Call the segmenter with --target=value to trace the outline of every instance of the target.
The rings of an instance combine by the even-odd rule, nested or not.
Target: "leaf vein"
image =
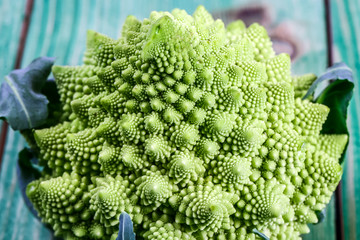
[[[14,93],[16,97],[23,109],[26,116],[27,120],[29,124],[29,128],[32,128],[32,124],[31,119],[25,105],[20,96],[20,95],[16,89],[13,85],[9,78],[6,75],[5,77],[5,81],[7,82]]]

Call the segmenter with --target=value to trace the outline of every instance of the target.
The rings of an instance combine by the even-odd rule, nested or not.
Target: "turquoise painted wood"
[[[0,40],[0,82],[2,82],[5,75],[14,67],[17,50],[18,44],[20,37],[22,22],[25,11],[25,1],[0,0],[0,31],[1,35]]]
[[[343,182],[344,216],[345,226],[345,235],[346,239],[360,239],[360,177],[359,173],[360,167],[360,90],[359,86],[360,82],[360,19],[359,15],[360,11],[360,3],[356,0],[332,0],[332,14],[334,37],[334,45],[337,55],[337,60],[346,62],[354,71],[355,85],[354,96],[350,106],[348,121],[351,130],[351,134],[345,167]]]
[[[25,1],[18,1],[14,2],[7,0],[0,0],[0,31],[1,35],[0,40],[0,84],[3,80],[3,78],[14,66],[15,60],[21,29],[21,25],[24,11],[25,7]],[[2,123],[0,123],[0,128],[2,127]],[[18,14],[13,14],[15,12]]]
[[[32,235],[37,239],[42,236],[37,229],[43,231],[41,224],[30,215],[24,205],[19,192],[15,176],[15,170],[13,160],[16,155],[18,150],[22,149],[24,142],[19,136],[10,132],[4,156],[4,162],[0,176],[0,232],[0,239],[25,239],[28,234],[33,231]],[[21,30],[25,9],[26,1],[22,1],[0,0],[0,31],[1,35],[0,40],[0,84],[3,80],[5,75],[14,67]],[[18,222],[20,227],[15,227]],[[27,225],[30,227],[25,227]]]
[[[210,11],[222,17],[231,10],[249,5],[258,5],[265,6],[265,24],[272,33],[284,32],[289,35],[299,51],[292,70],[295,75],[309,72],[320,73],[326,68],[326,37],[324,17],[324,7],[322,1],[300,0],[287,0],[273,1],[272,5],[267,1],[257,1],[243,0],[207,1],[203,0],[165,1],[157,0],[153,1],[99,0],[76,0],[35,0],[34,8],[22,64],[24,66],[31,62],[31,60],[39,56],[53,56],[57,58],[56,64],[63,64],[72,65],[81,64],[82,54],[84,52],[87,29],[92,29],[108,35],[114,38],[118,37],[123,23],[127,15],[131,14],[141,19],[147,17],[152,10],[170,10],[177,7],[192,13],[200,3]],[[19,134],[10,131],[7,138],[7,142],[0,175],[0,239],[50,239],[50,233],[45,229],[30,214],[24,206],[18,190],[15,175],[15,162],[17,153],[25,144]],[[17,31],[15,25],[20,33],[20,23],[24,9],[25,1],[0,0],[0,33]],[[303,238],[308,239],[335,239],[333,201],[328,206],[328,215],[324,223],[312,227],[312,232]],[[7,54],[10,50],[3,46],[9,46],[15,42],[19,35],[14,36],[4,44],[3,33],[0,42],[0,62],[6,60],[14,62],[17,43],[11,52]],[[347,34],[352,37],[335,39],[339,49],[343,49],[349,40],[353,44],[346,52],[339,51],[345,59],[354,54],[350,51],[356,49],[356,39],[348,29]],[[340,32],[344,31],[341,24],[346,24],[348,20],[346,15],[351,11],[339,8],[334,15],[334,19],[341,19],[334,26]],[[17,12],[9,17],[19,25],[11,23],[9,27],[4,31],[2,26],[8,26],[3,14],[10,4],[13,12]],[[0,63],[0,77],[4,76],[12,66],[3,69]],[[354,203],[347,203],[345,210],[351,213]],[[351,108],[355,115],[359,109],[359,105],[355,105]],[[352,127],[356,128],[356,117],[351,117]],[[358,58],[354,58],[353,66],[358,66]],[[347,225],[356,227],[350,218]],[[14,2],[22,5],[14,10]],[[346,179],[351,176],[346,169]],[[358,189],[353,187],[354,196]],[[341,5],[341,0],[333,4]],[[9,57],[3,60],[6,53]],[[356,143],[352,143],[353,149]],[[356,27],[353,22],[352,28]],[[360,236],[355,234],[350,236]]]

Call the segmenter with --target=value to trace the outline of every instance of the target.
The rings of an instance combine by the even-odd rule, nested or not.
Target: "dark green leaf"
[[[45,83],[44,87],[42,89],[42,93],[46,96],[49,101],[48,106],[48,116],[44,125],[41,125],[41,128],[44,128],[53,126],[59,123],[60,117],[62,113],[62,105],[60,101],[60,95],[57,88],[56,83],[54,79],[48,79]]]
[[[345,75],[336,75],[340,78],[334,81],[326,88],[320,94],[315,101],[316,103],[320,103],[325,105],[329,107],[330,111],[328,116],[322,128],[321,133],[326,134],[345,134],[349,135],[346,122],[347,116],[347,109],[353,94],[354,85],[353,80],[352,74],[348,73],[347,74],[348,79],[344,79]],[[343,162],[347,146],[346,144],[345,149],[339,161],[341,163]]]
[[[26,188],[29,183],[41,177],[41,169],[36,165],[38,160],[36,158],[31,150],[27,148],[25,148],[19,153],[19,157],[18,159],[16,173],[17,171],[17,178],[22,196],[24,200],[25,204],[31,212],[36,218],[40,220],[40,219],[37,215],[37,213],[32,204],[28,198],[26,194]]]
[[[60,95],[58,92],[58,91],[55,80],[52,78],[49,79],[48,78],[44,85],[42,89],[42,94],[44,94],[46,96],[50,103],[51,103],[55,104],[60,103]]]
[[[45,123],[48,116],[48,109],[47,105],[49,101],[46,96],[41,93],[42,90],[51,71],[54,60],[54,58],[42,57],[34,60],[30,65],[23,69],[18,69],[13,71],[5,77],[5,80],[0,88],[0,118],[5,118],[14,130],[22,130],[37,127]]]
[[[135,234],[133,230],[133,224],[131,218],[126,212],[122,212],[119,219],[119,231],[118,235],[117,240],[135,240]]]
[[[324,210],[319,211],[315,211],[316,215],[317,215],[318,221],[319,222],[315,223],[313,224],[316,225],[324,221],[326,216],[326,208],[322,209]]]
[[[330,112],[327,119],[322,128],[322,133],[327,134],[347,134],[348,132],[346,123],[347,113],[347,108],[353,93],[354,84],[346,80],[336,80],[325,89],[315,101],[318,103],[324,104],[330,108]]]
[[[330,67],[321,75],[317,78],[311,86],[306,94],[303,98],[304,99],[305,99],[312,95],[315,91],[319,84],[322,82],[331,80],[340,79],[344,80],[345,79],[349,81],[353,82],[353,76],[352,71],[345,63],[341,62],[339,62]]]
[[[260,232],[255,228],[251,231],[255,234],[258,235],[261,239],[268,240],[270,239],[264,234]]]

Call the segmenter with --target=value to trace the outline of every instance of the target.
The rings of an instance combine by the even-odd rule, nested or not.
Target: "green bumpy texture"
[[[68,239],[116,239],[120,213],[126,211],[132,218],[137,239],[166,239],[170,240],[193,239],[210,239],[227,240],[260,238],[251,231],[255,228],[272,239],[300,239],[300,235],[310,231],[306,224],[318,222],[316,212],[322,210],[329,201],[342,175],[342,167],[338,162],[347,142],[347,135],[325,135],[320,133],[329,112],[328,107],[301,99],[316,77],[312,74],[292,78],[290,57],[286,54],[275,55],[270,39],[262,26],[254,24],[247,28],[240,20],[225,26],[221,20],[215,20],[201,5],[192,16],[177,8],[171,12],[152,12],[149,18],[141,21],[130,15],[126,20],[119,39],[115,40],[89,30],[83,66],[54,66],[53,71],[63,106],[58,125],[49,128],[33,131],[39,150],[40,163],[45,167],[44,177],[29,184],[27,193],[43,222],[55,230],[55,235]]]

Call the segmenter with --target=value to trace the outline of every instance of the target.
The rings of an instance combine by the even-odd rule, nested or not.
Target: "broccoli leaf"
[[[130,217],[126,212],[122,212],[119,219],[119,231],[118,236],[116,240],[135,240],[135,234],[133,230],[133,225],[132,221]]]
[[[326,208],[325,208],[320,211],[315,211],[316,215],[317,215],[318,221],[319,222],[313,224],[316,225],[324,221],[326,217]]]
[[[40,220],[40,219],[37,214],[37,213],[32,204],[28,198],[26,194],[26,189],[28,184],[33,181],[41,177],[41,169],[36,165],[38,161],[38,160],[34,155],[32,151],[28,148],[25,148],[21,151],[20,151],[16,169],[18,182],[22,196],[24,200],[25,204],[31,212],[36,218]]]
[[[342,67],[337,69],[336,71],[332,69],[332,67],[327,70],[320,78],[325,75],[329,77],[335,77],[333,82],[326,88],[325,88],[315,100],[316,103],[320,103],[325,105],[329,107],[330,111],[328,116],[322,128],[321,133],[326,134],[345,134],[349,135],[346,122],[347,116],[347,110],[348,106],[353,94],[353,90],[354,86],[352,73],[344,63],[339,63]],[[339,161],[341,163],[343,163],[347,146],[347,144]],[[329,70],[333,74],[328,74]]]
[[[41,93],[41,92],[51,71],[51,68],[54,62],[54,58],[44,57],[40,57],[31,62],[30,65],[23,69],[19,69],[12,71],[9,75],[5,76],[5,80],[0,87],[0,118],[5,118],[14,130],[22,130],[37,127],[45,123],[48,116],[48,108],[47,106],[49,102],[46,96]]]
[[[255,228],[251,231],[262,239],[267,240],[269,240],[269,238],[264,234],[259,231]]]
[[[336,63],[330,67],[321,75],[316,79],[307,92],[303,98],[304,100],[313,94],[320,83],[326,81],[338,79],[347,80],[351,82],[353,82],[353,76],[352,71],[345,63],[342,62]]]
[[[47,98],[48,99],[50,104],[60,104],[60,95],[57,88],[56,84],[55,79],[51,78],[49,78],[45,83],[42,89],[42,94],[44,94]]]
[[[348,131],[346,123],[347,113],[347,108],[353,94],[354,83],[346,80],[337,80],[328,86],[316,100],[316,102],[326,105],[330,108],[330,112],[326,122],[324,124],[322,129],[322,133],[329,134],[344,134],[344,133],[348,134]]]

